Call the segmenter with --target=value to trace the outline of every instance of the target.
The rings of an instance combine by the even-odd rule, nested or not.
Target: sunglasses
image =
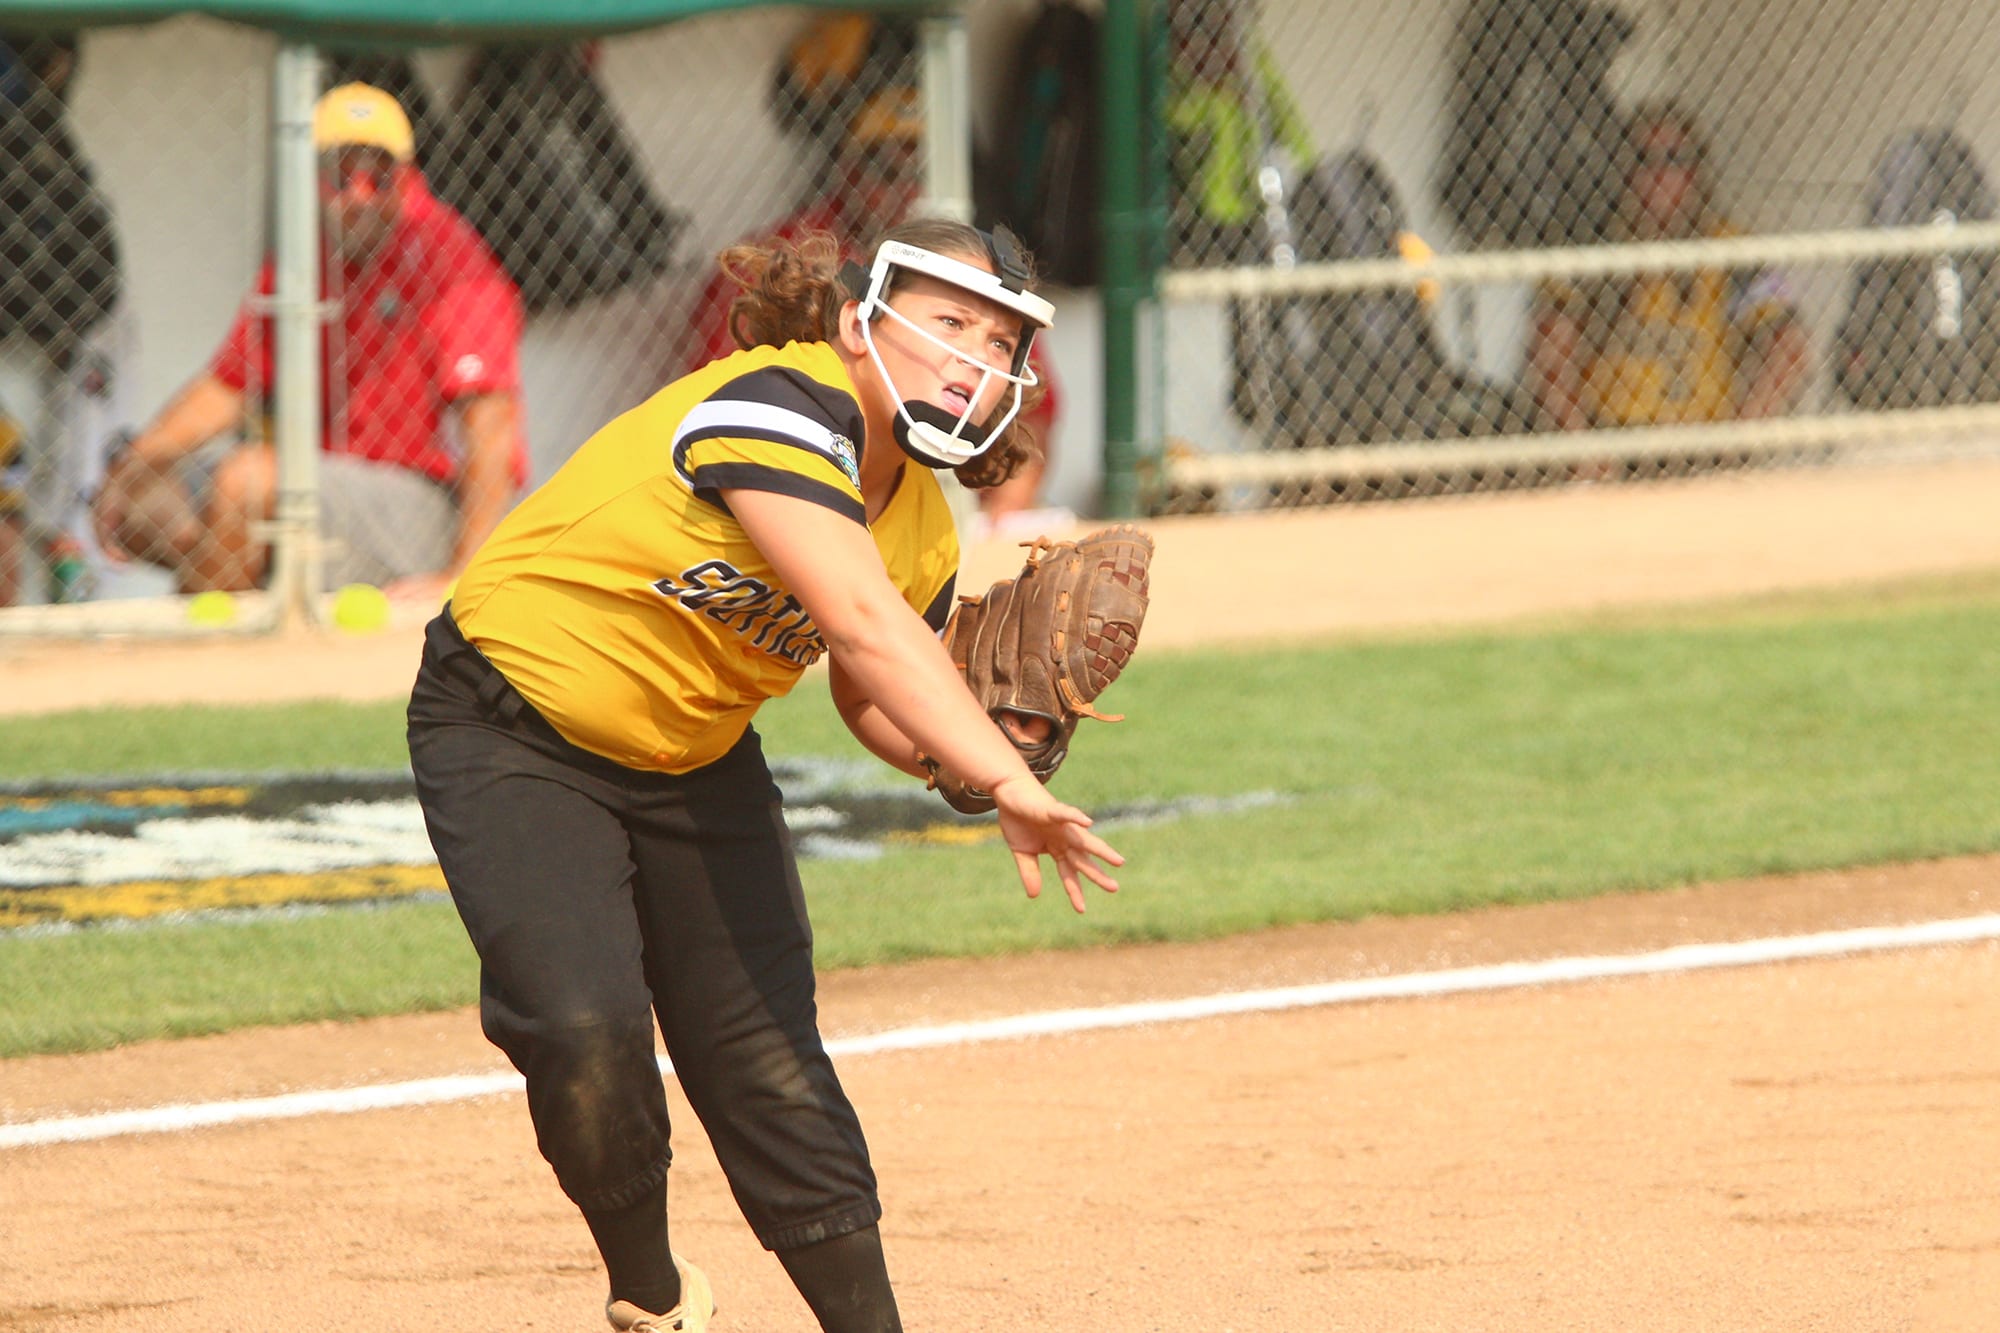
[[[353,160],[344,158],[322,164],[319,175],[321,198],[330,199],[357,192],[365,197],[385,195],[395,189],[399,168],[395,162],[369,159]]]
[[[1695,168],[1699,163],[1699,152],[1693,144],[1683,144],[1662,146],[1649,146],[1639,151],[1639,165],[1648,168]]]
[[[919,164],[920,153],[915,141],[897,138],[868,143],[849,143],[846,154],[850,167],[888,178],[900,178],[912,174]]]

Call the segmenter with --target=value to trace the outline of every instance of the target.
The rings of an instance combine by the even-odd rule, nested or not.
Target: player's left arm
[[[928,778],[929,770],[922,764],[920,748],[873,701],[838,659],[828,658],[832,699],[846,726],[864,747],[893,767],[912,776]],[[955,604],[955,577],[948,577],[937,591],[923,619],[935,631],[941,634]]]
[[[917,745],[878,708],[838,660],[829,659],[830,688],[834,704],[847,728],[867,750],[894,768],[915,777],[927,777],[927,770],[922,766]]]

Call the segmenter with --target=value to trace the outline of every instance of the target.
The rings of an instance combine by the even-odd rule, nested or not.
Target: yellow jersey
[[[1595,425],[1603,427],[1715,422],[1733,418],[1742,388],[1737,375],[1750,340],[1767,325],[1788,316],[1789,300],[1781,277],[1769,270],[1697,270],[1674,273],[1647,273],[1581,284],[1555,282],[1545,285],[1544,296],[1583,324],[1586,347],[1582,406]],[[1738,234],[1725,224],[1705,229],[1705,237],[1720,238]]]
[[[788,692],[826,647],[815,625],[729,511],[721,492],[738,488],[788,494],[867,524],[858,482],[864,423],[852,381],[832,346],[796,343],[737,352],[676,381],[592,435],[561,468],[502,521],[456,582],[450,610],[461,631],[566,740],[634,769],[680,773],[719,759],[742,736],[759,704]],[[934,474],[911,463],[870,531],[890,578],[911,606],[940,630],[953,604],[959,550],[950,510]]]

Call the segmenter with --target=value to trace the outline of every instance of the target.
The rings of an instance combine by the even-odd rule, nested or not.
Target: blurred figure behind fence
[[[371,86],[351,83],[327,91],[314,111],[324,229],[323,294],[337,309],[323,343],[325,406],[318,489],[327,587],[365,581],[410,598],[437,599],[526,483],[528,466],[521,426],[519,348],[523,318],[518,291],[476,232],[431,194],[414,161],[411,124],[392,96]],[[260,527],[273,513],[278,479],[275,452],[254,418],[273,390],[274,341],[267,300],[275,290],[275,263],[267,258],[257,284],[207,369],[175,397],[111,462],[95,507],[96,529],[107,550],[173,569],[183,591],[253,588],[266,576],[268,546]]]

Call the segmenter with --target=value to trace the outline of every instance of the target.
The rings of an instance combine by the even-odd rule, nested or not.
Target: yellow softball
[[[378,632],[387,626],[390,608],[388,599],[381,589],[365,583],[351,583],[338,588],[332,603],[332,622],[342,631],[358,634]]]
[[[196,594],[190,598],[186,606],[186,617],[191,624],[207,628],[225,627],[235,622],[237,611],[235,598],[228,591],[210,590]]]

